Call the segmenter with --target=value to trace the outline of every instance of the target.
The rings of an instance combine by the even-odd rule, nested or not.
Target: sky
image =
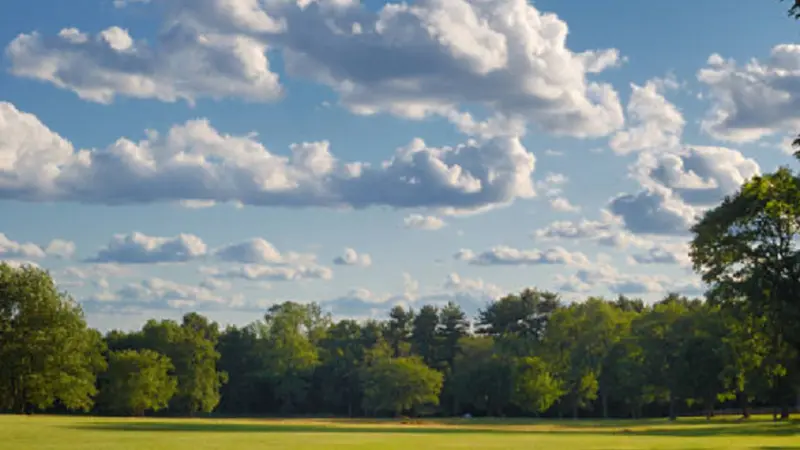
[[[789,141],[800,125],[800,25],[786,16],[787,4],[757,0],[685,2],[584,2],[504,0],[421,0],[405,3],[345,0],[5,0],[0,9],[0,261],[47,268],[61,288],[82,304],[89,324],[102,330],[139,328],[148,318],[175,318],[196,310],[223,324],[245,324],[258,319],[270,305],[286,301],[317,302],[337,318],[384,318],[391,306],[458,303],[471,315],[498,297],[530,287],[560,292],[564,301],[623,294],[655,302],[670,292],[701,296],[705,288],[692,270],[687,252],[692,222],[751,177],[793,163]]]

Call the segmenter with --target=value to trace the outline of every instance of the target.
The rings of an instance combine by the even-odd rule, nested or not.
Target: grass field
[[[429,420],[408,424],[393,421],[305,420],[291,420],[123,419],[39,416],[0,416],[0,450],[37,449],[81,450],[86,449],[120,450],[137,449],[159,450],[168,449],[204,450],[209,449],[410,449],[464,449],[468,448],[509,449],[517,448],[550,450],[593,449],[759,449],[763,450],[800,449],[800,422],[774,423],[766,417],[740,423],[733,419],[682,419],[672,424],[664,420],[630,421],[559,421],[454,419],[441,421]]]

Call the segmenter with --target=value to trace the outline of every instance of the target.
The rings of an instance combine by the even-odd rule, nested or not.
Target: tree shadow
[[[384,434],[485,434],[489,433],[506,434],[519,434],[530,433],[526,430],[479,428],[467,428],[439,426],[405,426],[401,425],[391,426],[350,426],[315,424],[267,423],[225,423],[161,421],[155,422],[132,422],[115,422],[72,425],[72,429],[104,431],[143,432],[189,432],[236,433],[327,433],[338,434],[361,433]]]
[[[386,421],[307,423],[287,423],[275,422],[251,423],[190,421],[123,421],[87,423],[69,427],[84,430],[135,432],[200,432],[223,433],[324,433],[340,434],[356,433],[388,434],[504,434],[508,435],[567,434],[587,436],[596,435],[683,437],[744,436],[760,437],[800,435],[800,422],[768,422],[713,424],[647,424],[631,424],[631,428],[620,427],[618,422],[615,426],[602,427],[594,426],[577,427],[568,423],[543,422],[539,428],[535,422],[489,424],[423,422],[418,424],[404,425],[398,422]]]

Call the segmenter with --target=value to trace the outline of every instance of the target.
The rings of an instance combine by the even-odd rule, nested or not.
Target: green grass
[[[200,450],[213,449],[362,449],[398,450],[483,448],[488,449],[511,449],[516,448],[550,450],[593,449],[599,450],[638,449],[759,449],[763,450],[800,449],[800,422],[773,422],[766,417],[740,422],[733,418],[708,421],[701,419],[681,419],[676,423],[659,420],[631,421],[569,420],[557,421],[472,419],[426,420],[411,424],[385,420],[290,420],[126,419],[46,416],[0,416],[0,450],[35,449],[81,450],[178,449]]]

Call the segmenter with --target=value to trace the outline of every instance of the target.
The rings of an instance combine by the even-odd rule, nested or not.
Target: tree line
[[[392,416],[408,414],[576,417],[625,417],[666,416],[711,411],[722,405],[740,408],[746,417],[752,405],[776,407],[787,418],[800,384],[798,349],[776,337],[768,315],[755,316],[742,309],[672,294],[652,305],[622,296],[613,300],[591,297],[582,302],[564,303],[557,294],[531,288],[487,304],[471,322],[457,304],[423,306],[415,311],[395,305],[385,321],[332,320],[318,304],[281,303],[270,308],[263,318],[243,327],[229,326],[223,329],[202,315],[190,312],[179,321],[151,319],[137,332],[112,331],[104,335],[86,326],[80,306],[59,290],[47,272],[37,268],[0,265],[0,409],[16,413],[81,411],[119,415],[166,414],[188,416],[213,412],[224,415],[289,415]]]

